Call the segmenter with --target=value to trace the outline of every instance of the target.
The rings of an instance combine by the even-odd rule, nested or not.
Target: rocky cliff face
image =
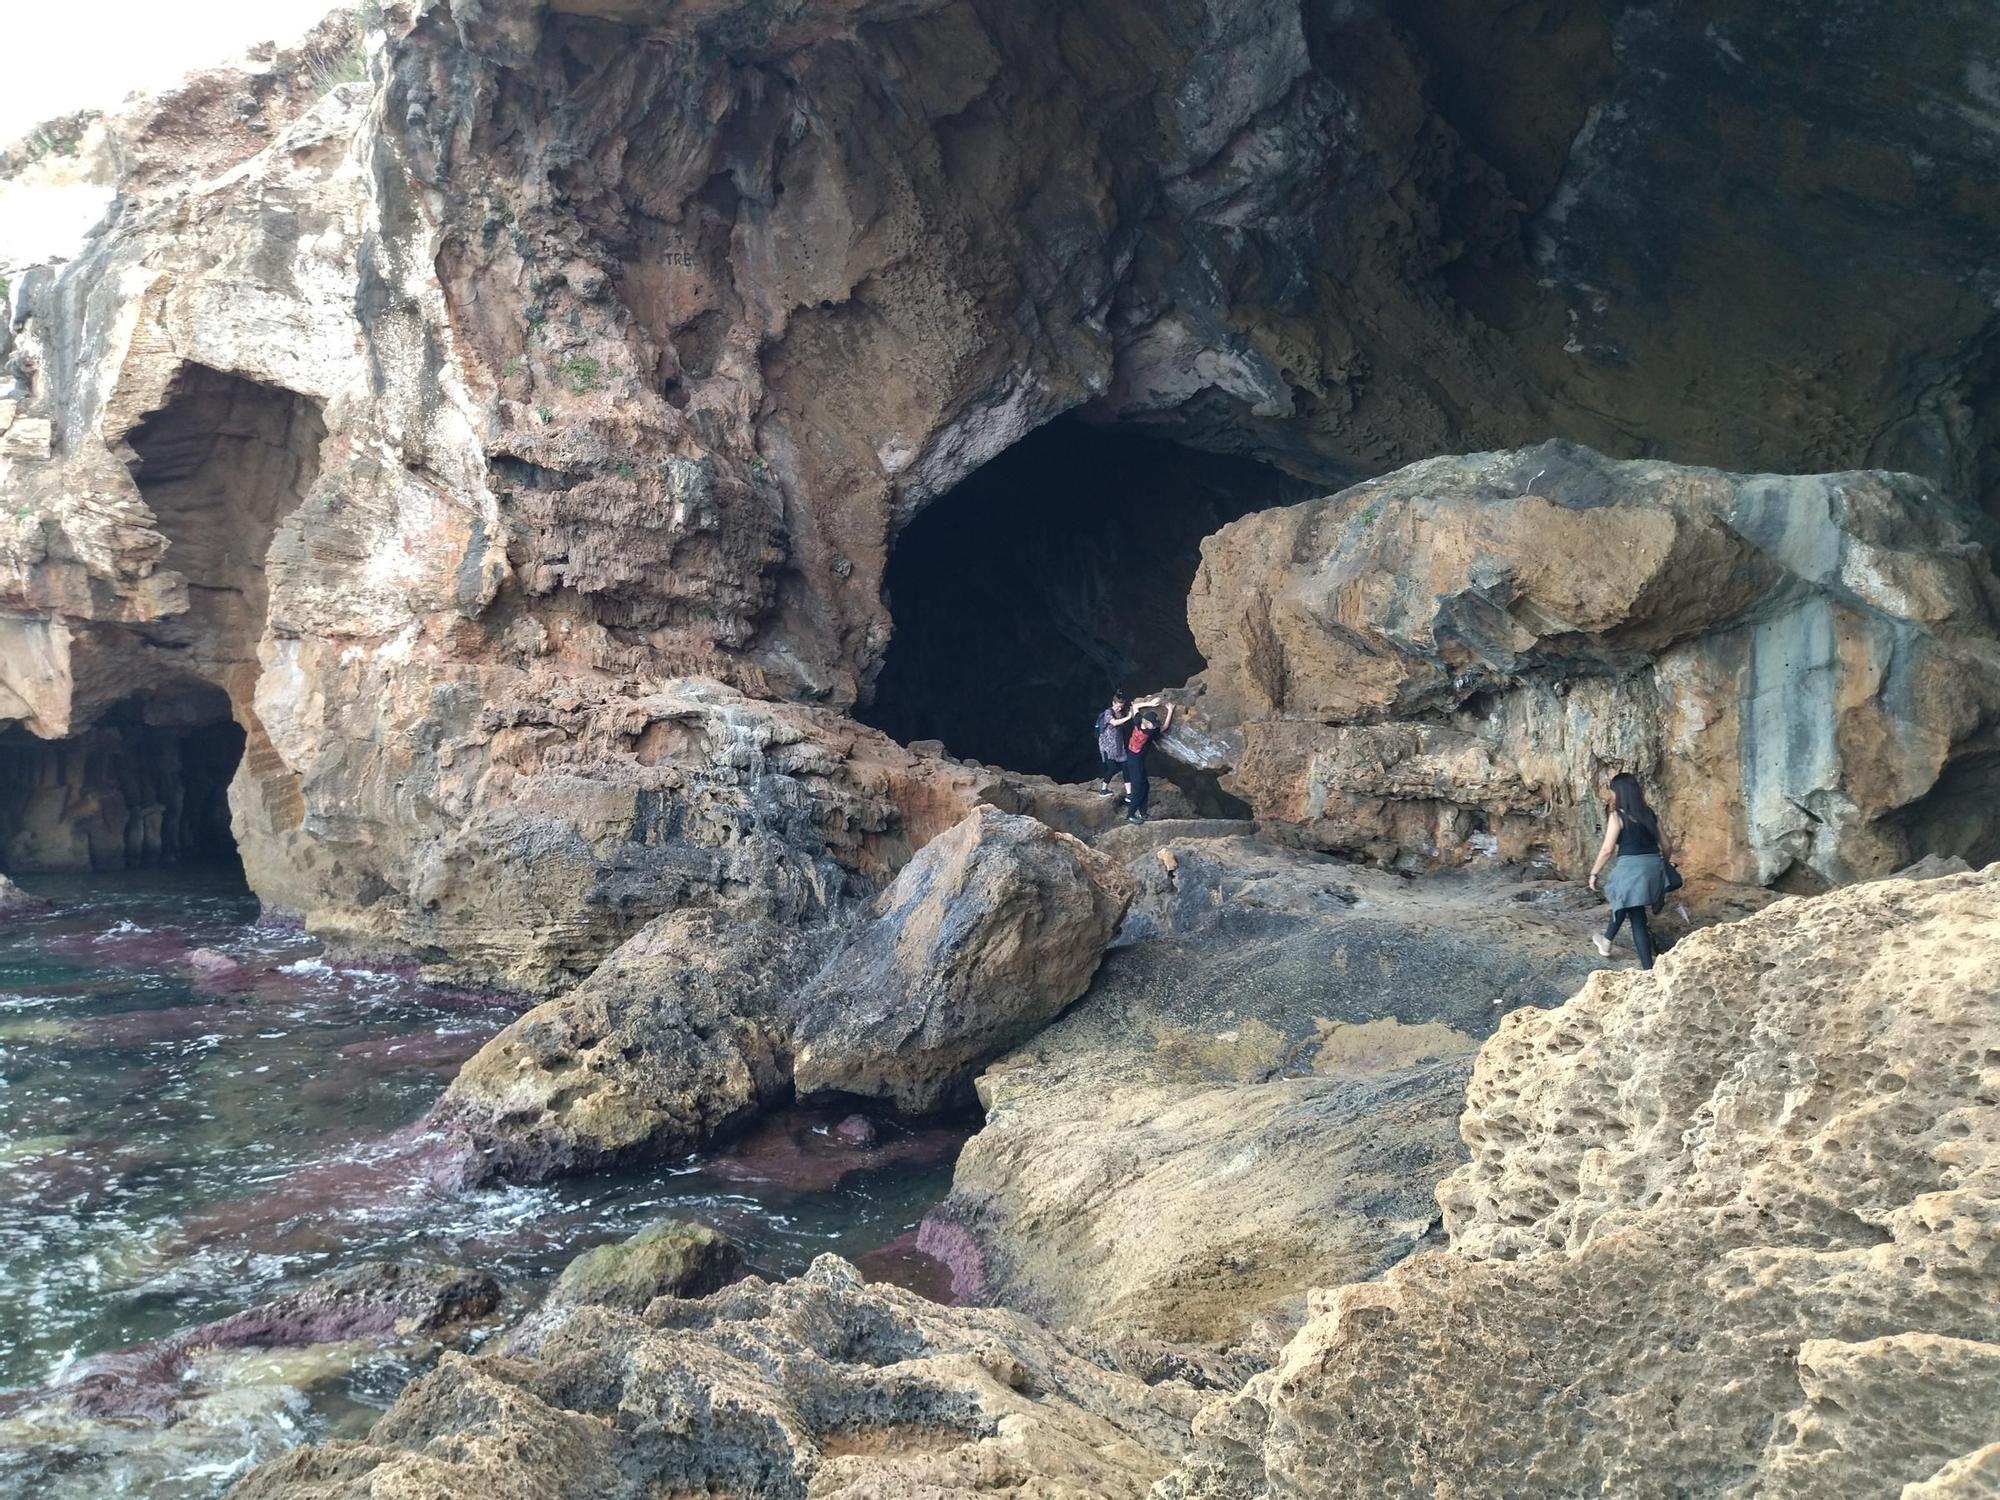
[[[866,695],[893,625],[881,583],[898,528],[1036,425],[1068,410],[1340,482],[1430,453],[1569,435],[1615,451],[1787,470],[1904,464],[1941,492],[1991,501],[1993,303],[1980,266],[1995,225],[1990,85],[1971,62],[1994,37],[1987,7],[1808,9],[1766,0],[1720,23],[1678,9],[1596,4],[1510,10],[1303,3],[1025,6],[949,0],[660,5],[504,2],[391,12],[358,82],[335,71],[213,75],[121,127],[124,196],[68,262],[13,277],[0,414],[0,702],[11,754],[108,728],[173,736],[232,721],[245,738],[228,803],[257,890],[332,935],[541,990],[575,977],[664,906],[709,900],[772,840],[866,892],[966,803],[938,811],[955,770],[910,760],[837,717]],[[99,796],[107,772],[36,762],[30,795],[0,799],[0,844],[22,868],[165,857],[167,788]],[[22,834],[53,824],[97,829],[69,842]],[[1799,856],[1765,843],[1758,874]]]

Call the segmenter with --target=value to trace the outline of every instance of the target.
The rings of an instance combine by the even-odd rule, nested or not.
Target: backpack
[[[1157,737],[1159,730],[1156,721],[1141,719],[1130,732],[1127,744],[1129,753],[1136,755],[1144,752],[1153,739]]]

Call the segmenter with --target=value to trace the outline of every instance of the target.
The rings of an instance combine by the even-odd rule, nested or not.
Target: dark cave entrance
[[[87,731],[59,740],[42,740],[16,728],[0,734],[0,872],[11,874],[78,874],[195,863],[239,863],[231,828],[228,789],[242,756],[246,735],[228,717],[199,723],[149,723],[140,702],[118,704]]]
[[[1124,430],[1063,418],[1032,433],[935,500],[896,537],[884,588],[896,628],[863,720],[905,742],[938,739],[957,757],[1074,782],[1098,774],[1091,722],[1116,685],[1138,693],[1178,686],[1203,666],[1184,613],[1203,538],[1242,514],[1318,494],[1318,488],[1253,460],[1200,452]]]
[[[232,829],[229,787],[247,759],[251,774],[243,794],[267,806],[289,786],[289,774],[278,768],[253,709],[274,553],[296,566],[303,560],[296,540],[278,541],[285,522],[314,487],[325,428],[317,402],[292,391],[198,364],[182,365],[161,403],[126,434],[132,478],[168,544],[163,565],[185,583],[186,607],[135,621],[96,626],[88,637],[89,685],[111,699],[84,703],[73,735],[43,741],[18,728],[0,730],[0,872],[76,874],[210,862],[241,863]]]

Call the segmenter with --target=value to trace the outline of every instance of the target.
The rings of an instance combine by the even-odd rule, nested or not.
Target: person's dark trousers
[[[1122,759],[1117,760],[1101,757],[1101,781],[1108,784],[1125,776],[1126,761]]]
[[[1621,924],[1629,918],[1635,947],[1642,969],[1650,970],[1654,963],[1655,952],[1650,933],[1645,907],[1631,907],[1618,909],[1613,915],[1605,932],[1606,940],[1615,940]]]
[[[1143,754],[1129,755],[1123,764],[1124,776],[1128,788],[1125,800],[1128,807],[1134,813],[1145,814],[1148,809],[1150,794],[1150,782]]]

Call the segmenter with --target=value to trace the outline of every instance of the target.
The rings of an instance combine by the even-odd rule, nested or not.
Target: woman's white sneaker
[[[1600,933],[1592,935],[1592,942],[1599,955],[1607,958],[1612,955],[1612,944],[1610,940]]]

